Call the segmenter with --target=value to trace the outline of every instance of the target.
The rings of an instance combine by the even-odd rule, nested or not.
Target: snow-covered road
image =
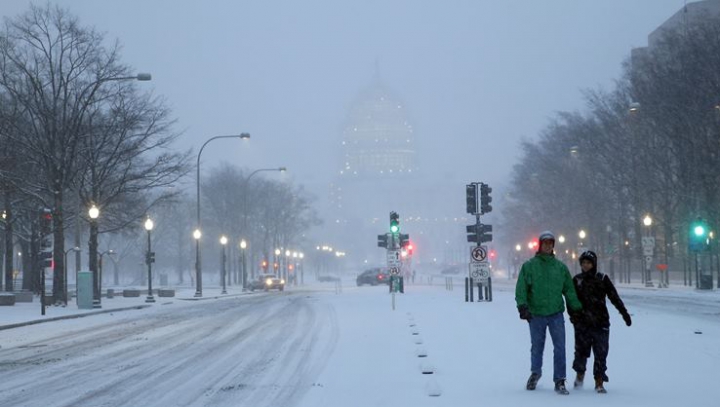
[[[60,321],[13,329],[24,333],[11,335],[11,340],[4,340],[0,363],[0,406],[27,406],[66,407],[93,406],[274,406],[289,405],[300,398],[309,387],[308,382],[321,371],[334,343],[337,328],[331,310],[302,295],[272,294],[200,302],[159,305],[149,312],[122,312],[108,318],[91,317],[68,321]]]

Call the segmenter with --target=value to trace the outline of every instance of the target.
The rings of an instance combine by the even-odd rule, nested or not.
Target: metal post
[[[242,281],[243,291],[247,290],[247,275],[246,256],[245,249],[243,249],[242,252]]]
[[[98,230],[97,219],[91,219],[90,224],[89,258],[89,264],[92,275],[93,285],[93,295],[92,308],[101,308],[99,275],[98,268],[97,248]]]
[[[153,296],[152,281],[152,261],[151,238],[151,230],[147,230],[147,258],[146,260],[148,268],[148,295],[145,302],[150,303],[156,302]]]
[[[221,294],[227,294],[226,283],[227,276],[226,265],[226,249],[224,244],[223,243],[222,252],[222,268],[221,272],[222,276],[222,290]]]

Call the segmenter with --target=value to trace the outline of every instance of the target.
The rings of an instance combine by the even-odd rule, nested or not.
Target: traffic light
[[[40,260],[40,264],[42,268],[49,268],[53,267],[53,252],[51,251],[41,251],[39,256]]]
[[[409,235],[410,234],[399,234],[399,238],[400,246],[401,248],[405,248],[410,244]]]
[[[52,252],[53,248],[53,242],[51,238],[51,236],[42,236],[40,242],[40,250],[43,251],[48,251]]]
[[[475,225],[467,225],[466,230],[468,234],[467,239],[468,242],[474,242],[479,244],[492,241],[492,225],[480,224]]]
[[[709,238],[708,240],[709,229],[706,221],[701,218],[697,218],[696,220],[692,222],[690,226],[689,237],[689,250],[692,252],[696,252],[705,251],[709,249]]]
[[[380,234],[382,235],[378,235],[378,241],[377,243],[378,247],[387,248],[388,246],[388,235],[386,234]]]
[[[40,209],[39,224],[40,236],[43,237],[52,234],[52,214],[51,210],[47,208]]]
[[[477,229],[475,224],[471,225],[467,225],[466,227],[467,237],[467,241],[470,242],[477,242]]]
[[[398,213],[394,212],[390,212],[390,233],[395,234],[399,233],[400,229],[400,224],[399,217]]]
[[[479,227],[479,234],[480,242],[478,243],[483,243],[492,241],[492,225],[486,224],[480,224]]]
[[[477,214],[477,184],[472,183],[466,185],[466,212],[470,214]]]
[[[480,186],[480,214],[484,214],[488,213],[492,211],[492,207],[489,203],[492,202],[492,198],[489,194],[492,192],[492,188],[487,184],[481,183]]]
[[[406,249],[409,256],[413,256],[414,246],[411,242],[409,242]]]

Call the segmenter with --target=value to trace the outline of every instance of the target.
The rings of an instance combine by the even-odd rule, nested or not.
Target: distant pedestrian
[[[592,251],[587,250],[580,255],[579,260],[582,271],[572,278],[579,299],[583,307],[583,312],[576,317],[571,317],[575,332],[575,350],[573,368],[577,374],[574,384],[576,388],[582,386],[586,370],[586,363],[591,351],[594,357],[593,374],[595,381],[595,390],[599,393],[607,393],[603,383],[608,381],[606,360],[609,348],[609,315],[606,303],[606,296],[618,310],[627,326],[631,326],[632,320],[609,277],[597,270],[597,255]]]
[[[515,297],[520,318],[528,321],[531,341],[531,374],[526,385],[526,390],[535,390],[542,373],[543,354],[547,330],[549,330],[553,345],[553,379],[556,392],[564,395],[569,394],[565,384],[566,378],[566,360],[564,312],[566,303],[571,313],[575,316],[583,307],[578,299],[572,281],[572,277],[566,265],[554,257],[555,236],[547,230],[539,235],[539,249],[535,256],[522,265],[517,281]]]

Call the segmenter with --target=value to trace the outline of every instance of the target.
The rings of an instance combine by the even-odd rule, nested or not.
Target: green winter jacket
[[[527,261],[522,265],[517,282],[515,298],[518,307],[527,305],[531,314],[539,316],[548,316],[565,310],[565,305],[563,301],[563,295],[569,308],[574,311],[582,310],[582,306],[578,298],[567,266],[552,255],[538,253],[531,259]]]

